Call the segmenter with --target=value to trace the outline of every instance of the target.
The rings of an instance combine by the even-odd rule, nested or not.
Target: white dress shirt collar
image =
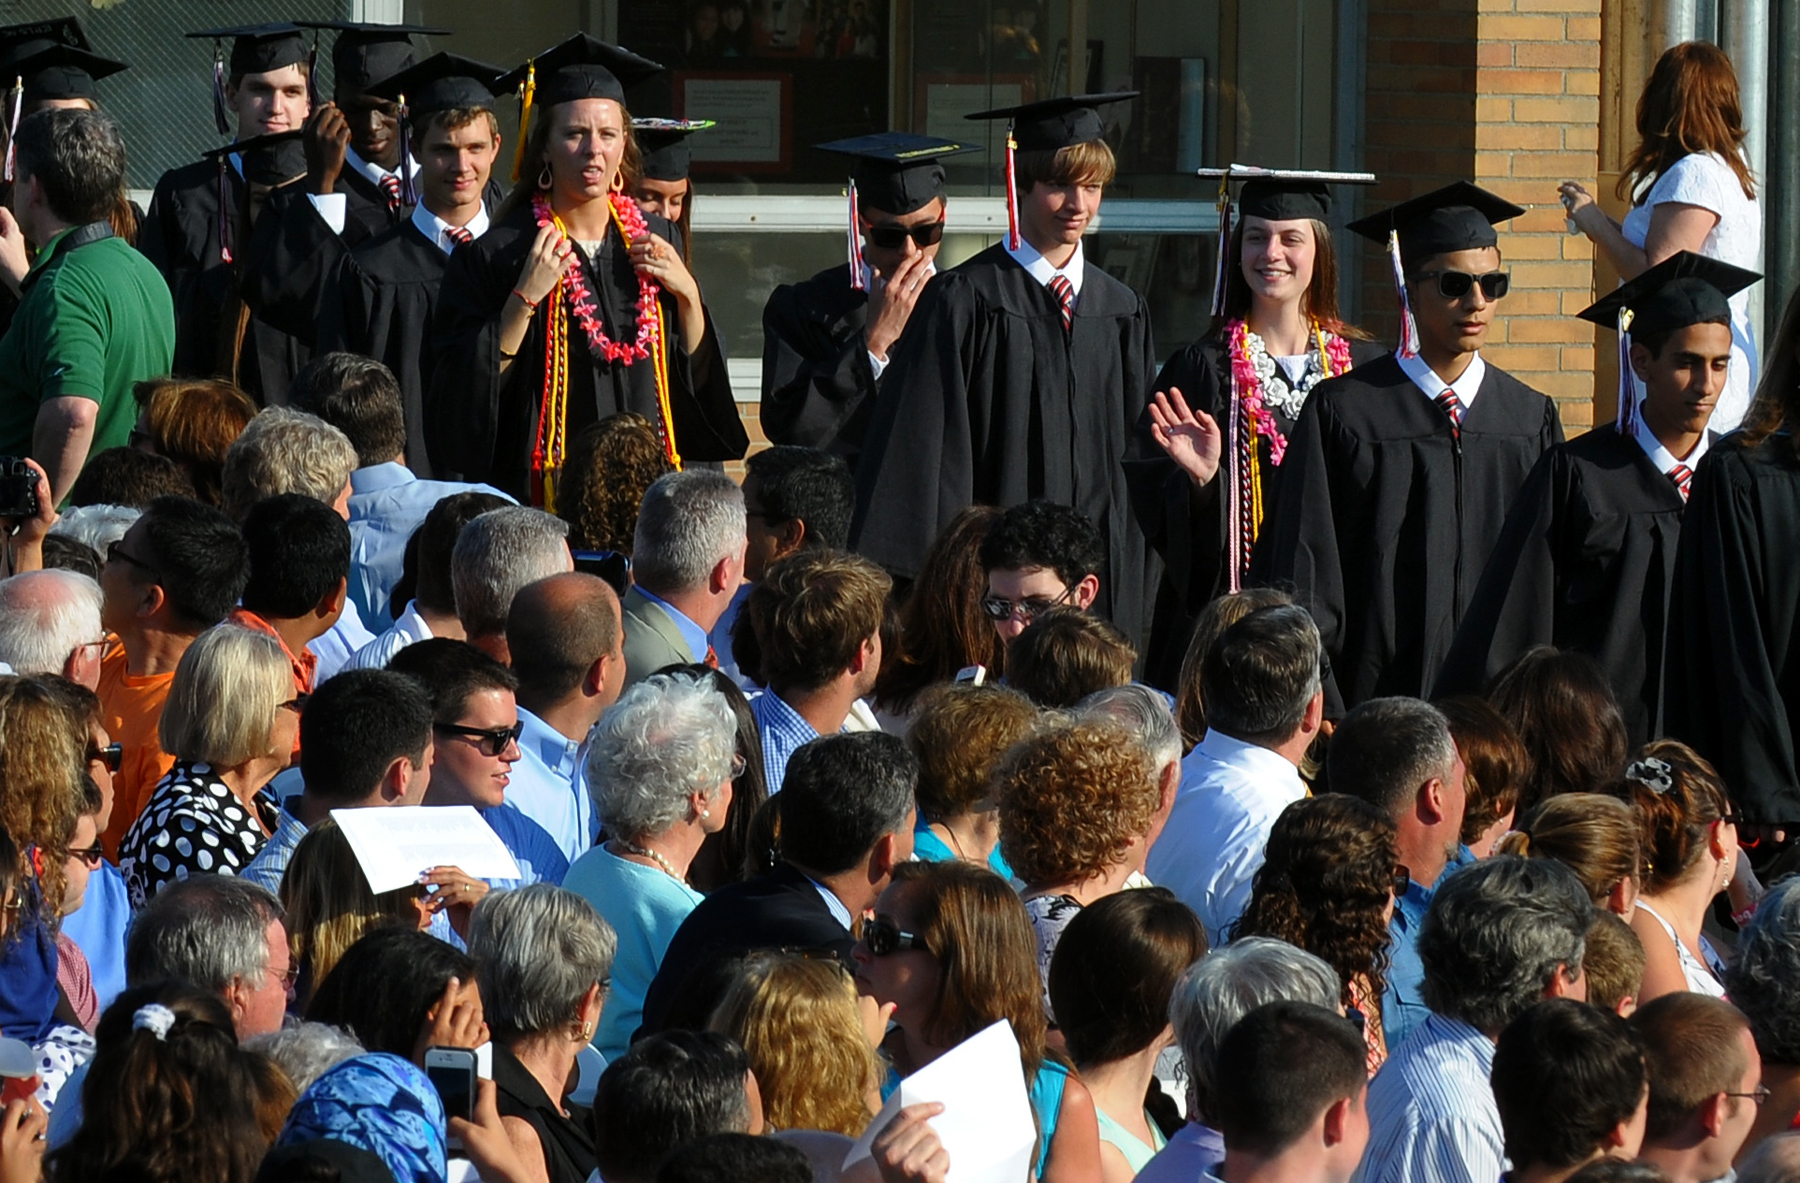
[[[1640,413],[1634,419],[1634,438],[1657,469],[1666,474],[1679,463],[1685,465],[1690,471],[1696,468],[1709,446],[1709,433],[1704,430],[1688,457],[1675,457],[1657,438]]]
[[[1417,356],[1407,357],[1396,352],[1395,357],[1406,376],[1433,401],[1447,389],[1455,393],[1463,408],[1465,414],[1471,409],[1479,391],[1487,367],[1484,359],[1477,352],[1459,379],[1447,383]]]
[[[401,175],[396,171],[387,170],[361,158],[354,148],[346,148],[346,166],[353,169],[372,183],[379,187],[384,177]],[[419,167],[417,161],[403,158],[404,162],[408,166],[408,175],[416,177]]]
[[[414,225],[424,237],[446,255],[450,254],[458,243],[448,234],[453,227],[429,211],[422,202],[414,206],[411,218]],[[480,238],[490,226],[490,217],[483,206],[463,228],[474,238]]]
[[[1305,786],[1295,765],[1286,758],[1268,748],[1229,736],[1215,729],[1208,731],[1195,750],[1220,763],[1243,770],[1257,776],[1283,783],[1290,781],[1304,794]]]
[[[1083,244],[1078,241],[1068,262],[1061,268],[1055,267],[1030,243],[1021,236],[1018,250],[1005,247],[1010,256],[1036,280],[1047,287],[1054,276],[1061,273],[1069,282],[1075,299],[1079,299],[1082,288],[1085,269]]]

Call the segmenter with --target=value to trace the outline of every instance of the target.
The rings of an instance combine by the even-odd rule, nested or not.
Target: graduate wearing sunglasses
[[[771,442],[829,449],[853,461],[860,448],[879,383],[928,282],[934,277],[947,213],[944,158],[974,150],[968,145],[933,137],[890,132],[816,145],[820,150],[850,157],[849,214],[845,262],[799,283],[776,288],[764,309],[762,421]]]
[[[1512,503],[1537,460],[1563,437],[1554,402],[1486,361],[1480,353],[1509,286],[1494,227],[1526,210],[1463,181],[1349,224],[1348,229],[1388,247],[1401,300],[1401,348],[1314,388],[1291,435],[1276,505],[1251,564],[1255,581],[1293,588],[1320,626],[1331,669],[1326,686],[1328,718],[1379,695],[1428,696]]]

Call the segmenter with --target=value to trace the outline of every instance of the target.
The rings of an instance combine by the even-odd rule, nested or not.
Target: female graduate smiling
[[[641,164],[623,89],[655,75],[661,66],[580,33],[518,69],[507,80],[523,83],[528,131],[519,159],[521,182],[503,204],[493,230],[450,258],[432,334],[435,357],[428,411],[434,464],[552,510],[567,441],[584,427],[613,412],[634,411],[654,423],[671,462],[736,460],[749,443],[731,395],[725,363],[694,278],[681,259],[665,219],[644,215],[630,196]]]

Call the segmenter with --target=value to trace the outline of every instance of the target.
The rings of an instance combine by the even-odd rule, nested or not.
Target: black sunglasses
[[[1410,873],[1406,867],[1396,865],[1393,871],[1391,885],[1394,898],[1398,900],[1406,895],[1411,885]]]
[[[522,735],[523,724],[521,720],[508,728],[481,729],[452,724],[434,723],[433,730],[474,739],[479,752],[489,757],[498,757]]]
[[[876,917],[865,919],[862,928],[861,937],[865,946],[873,956],[883,957],[903,949],[928,950],[923,938],[899,929],[892,921]]]
[[[103,844],[97,841],[90,846],[83,848],[70,848],[67,852],[68,858],[81,860],[90,870],[97,868],[104,859],[105,855]]]
[[[111,773],[117,773],[122,765],[122,743],[112,742],[103,747],[98,745],[91,745],[86,756],[90,762],[97,761],[103,764]]]
[[[863,233],[870,245],[883,250],[901,249],[909,237],[921,250],[941,242],[944,231],[944,221],[939,221],[911,227],[864,224]]]
[[[1421,279],[1435,278],[1439,293],[1446,299],[1462,299],[1474,286],[1479,285],[1485,298],[1491,301],[1503,298],[1509,290],[1510,278],[1508,272],[1498,271],[1477,275],[1460,271],[1447,270],[1440,272],[1421,275]]]
[[[114,540],[107,545],[107,562],[120,560],[142,569],[153,575],[161,576],[156,567],[124,551],[121,547],[122,540]]]
[[[1005,621],[1011,619],[1015,613],[1028,625],[1037,616],[1052,608],[1065,605],[1074,591],[1074,587],[1066,587],[1064,591],[1054,598],[1030,597],[1015,601],[999,596],[985,596],[979,601],[983,612],[993,621]]]
[[[278,704],[278,707],[291,710],[298,714],[302,714],[310,698],[310,694],[305,692],[299,692],[291,699]]]

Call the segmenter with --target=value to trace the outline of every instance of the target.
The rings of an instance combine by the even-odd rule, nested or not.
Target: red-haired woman
[[[1582,185],[1566,181],[1559,190],[1572,222],[1604,255],[1624,281],[1686,249],[1740,267],[1757,269],[1761,246],[1761,223],[1753,179],[1742,151],[1745,134],[1736,73],[1726,53],[1706,41],[1689,41],[1669,48],[1658,60],[1638,102],[1636,120],[1640,142],[1629,159],[1616,191],[1633,205],[1621,224],[1612,220]],[[1748,313],[1748,293],[1742,292],[1731,298],[1734,346],[1726,390],[1711,419],[1711,429],[1724,434],[1737,427],[1746,414],[1756,385],[1758,352]]]
[[[1308,393],[1318,383],[1380,356],[1384,349],[1338,316],[1336,257],[1326,220],[1331,202],[1323,184],[1257,179],[1244,184],[1223,281],[1223,310],[1207,334],[1169,359],[1155,381],[1155,399],[1140,422],[1127,465],[1137,514],[1151,542],[1163,556],[1167,570],[1158,597],[1147,678],[1159,686],[1174,687],[1195,615],[1211,598],[1240,587],[1265,514],[1270,508],[1286,445]]]

